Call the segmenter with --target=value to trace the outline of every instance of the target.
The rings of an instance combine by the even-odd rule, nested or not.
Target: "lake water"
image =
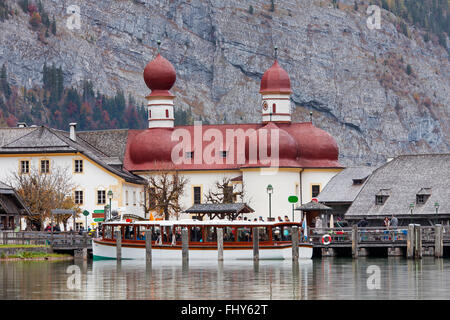
[[[213,300],[307,299],[450,299],[450,260],[429,258],[414,261],[398,257],[388,258],[330,258],[316,259],[294,263],[290,261],[261,261],[255,265],[252,261],[228,262],[219,263],[215,261],[206,262],[190,261],[188,266],[182,265],[181,261],[153,262],[151,268],[147,268],[144,261],[123,261],[118,265],[116,261],[60,262],[0,262],[0,299],[160,299],[171,300],[194,299]]]

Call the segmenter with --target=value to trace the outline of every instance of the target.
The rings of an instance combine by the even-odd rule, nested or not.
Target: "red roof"
[[[279,65],[277,60],[275,60],[274,64],[264,73],[261,82],[260,89],[260,93],[292,93],[291,88],[290,79],[288,73]]]
[[[176,80],[176,73],[175,69],[171,63],[166,59],[159,54],[158,54],[156,58],[147,64],[144,70],[143,76],[147,86],[152,92],[149,96],[174,96],[167,90],[170,90],[174,84]]]
[[[124,169],[131,171],[149,171],[165,169],[180,170],[211,170],[234,169],[257,167],[268,167],[272,165],[259,157],[259,149],[265,150],[266,143],[270,161],[271,143],[271,136],[275,129],[279,129],[279,152],[278,167],[297,168],[342,168],[338,161],[338,147],[334,138],[328,133],[308,123],[276,124],[272,123],[266,124],[202,125],[202,132],[221,134],[223,138],[223,151],[227,151],[232,163],[226,163],[226,158],[222,158],[222,163],[211,162],[207,163],[200,152],[200,142],[203,153],[210,154],[215,139],[199,139],[198,145],[194,145],[194,126],[178,126],[174,128],[152,128],[144,130],[129,130],[126,151],[124,159]],[[172,159],[172,152],[181,151],[181,140],[171,141],[173,131],[189,133],[191,149],[194,153],[191,165],[187,163],[173,164]],[[231,157],[231,149],[225,150],[227,133],[232,135],[237,130],[242,130],[240,136],[245,132],[249,133],[253,130],[258,133],[256,141],[251,141],[247,135],[241,144],[235,138],[228,146],[234,148],[234,161]],[[250,149],[254,145],[257,151],[254,163],[250,162]],[[268,129],[267,139],[258,134],[262,128]],[[186,155],[179,152],[180,156],[187,160]],[[196,157],[200,163],[195,163]],[[179,149],[174,149],[177,145]]]

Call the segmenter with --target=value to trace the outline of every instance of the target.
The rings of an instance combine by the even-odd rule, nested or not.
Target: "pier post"
[[[259,228],[255,227],[253,229],[253,257],[254,261],[259,261]]]
[[[410,224],[408,225],[407,242],[407,258],[414,258],[415,237],[415,233],[414,224]]]
[[[217,239],[218,257],[218,261],[223,261],[223,228],[217,228]]]
[[[440,258],[443,257],[443,226],[440,224],[436,224],[435,227],[435,251],[434,249],[435,256],[436,258]]]
[[[299,258],[299,237],[298,228],[297,226],[293,226],[292,229],[292,236],[291,234],[292,240],[292,260],[297,261]]]
[[[357,225],[354,225],[352,231],[352,257],[354,258],[358,258],[358,250],[359,252],[358,244],[359,240],[358,229]]]
[[[422,257],[422,240],[421,227],[419,224],[415,224],[414,226],[415,234],[415,258],[417,259],[421,259]]]
[[[122,257],[121,243],[122,241],[121,236],[121,232],[122,231],[119,230],[115,231],[116,247],[116,257],[117,261],[121,261]]]
[[[152,245],[151,240],[152,242],[152,233],[150,230],[146,230],[145,233],[146,254],[146,263],[148,264],[152,262]]]
[[[187,262],[189,260],[189,256],[188,237],[188,232],[187,228],[183,228],[182,231],[182,258],[183,262]]]

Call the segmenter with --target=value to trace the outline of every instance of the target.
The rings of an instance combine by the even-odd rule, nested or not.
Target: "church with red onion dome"
[[[335,139],[327,132],[314,126],[311,122],[296,123],[291,120],[291,96],[292,90],[289,75],[282,67],[277,58],[263,74],[260,86],[262,119],[260,123],[244,124],[202,125],[200,121],[192,125],[174,126],[174,96],[170,91],[176,81],[176,71],[172,64],[158,52],[156,57],[146,65],[142,76],[151,93],[147,96],[148,129],[142,130],[129,130],[125,156],[123,164],[125,170],[144,177],[157,174],[163,170],[177,170],[190,181],[180,202],[186,209],[197,203],[206,203],[206,195],[214,186],[217,181],[228,178],[236,188],[244,188],[245,194],[244,199],[236,198],[236,202],[246,201],[255,211],[251,219],[261,216],[267,218],[289,215],[291,218],[292,206],[287,200],[289,196],[296,195],[299,200],[297,206],[311,201],[335,174],[343,169],[338,160],[339,149]],[[266,189],[269,184],[273,186],[272,200],[273,208],[269,210],[267,200],[268,196]],[[296,220],[300,219],[300,213],[296,213]]]

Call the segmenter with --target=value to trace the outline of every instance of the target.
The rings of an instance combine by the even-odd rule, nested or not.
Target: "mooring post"
[[[187,262],[189,259],[189,255],[188,236],[188,232],[187,228],[183,228],[182,231],[182,260]]]
[[[217,228],[217,239],[218,257],[218,261],[223,261],[223,228]]]
[[[253,230],[253,257],[254,261],[259,261],[259,229],[258,227],[254,227]]]
[[[407,242],[407,258],[414,258],[415,239],[415,231],[414,224],[410,224],[408,225]]]
[[[116,257],[117,261],[121,261],[122,258],[121,241],[122,243],[121,232],[122,231],[118,230],[116,232],[115,230],[116,248]]]
[[[436,258],[440,258],[443,257],[443,226],[440,224],[436,224],[435,227],[435,256]]]
[[[292,259],[293,261],[297,261],[299,257],[299,239],[298,226],[293,226],[292,229],[292,237],[291,235],[292,241]]]
[[[417,259],[421,259],[422,257],[422,240],[421,227],[419,224],[415,224],[414,226],[415,234],[415,258]]]
[[[152,262],[152,242],[151,244],[152,238],[152,233],[150,230],[146,230],[145,233],[146,252],[146,262],[147,264]]]
[[[354,258],[358,258],[358,249],[359,251],[358,244],[359,237],[358,232],[358,226],[356,225],[354,225],[352,231],[352,257]]]

